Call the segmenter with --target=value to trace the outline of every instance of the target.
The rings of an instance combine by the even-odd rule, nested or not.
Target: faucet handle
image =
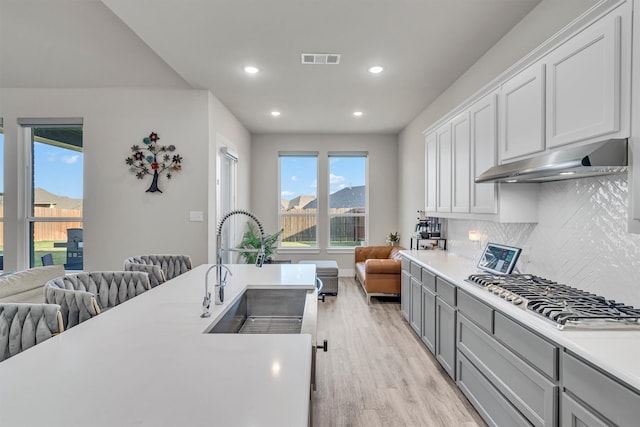
[[[201,317],[205,318],[210,316],[210,312],[211,294],[210,292],[207,292],[203,300],[203,313]]]
[[[256,259],[256,267],[262,267],[264,263],[265,255],[264,251],[260,250],[262,251],[258,252]]]

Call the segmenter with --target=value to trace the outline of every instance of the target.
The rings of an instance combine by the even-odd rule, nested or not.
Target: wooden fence
[[[72,228],[82,228],[84,224],[80,221],[72,222],[34,222],[34,241],[67,241],[67,229]],[[35,207],[34,214],[35,218],[44,217],[82,217],[82,210],[74,210],[55,208]],[[4,241],[4,227],[0,227],[0,242]],[[4,216],[3,206],[0,206],[0,216]]]
[[[307,216],[281,216],[283,230],[282,241],[287,242],[303,242],[314,241],[317,239],[316,226],[316,209],[293,209],[286,211],[286,213],[311,214]],[[359,241],[364,239],[365,217],[356,217],[346,216],[331,219],[331,234],[330,239],[332,242],[341,241]],[[360,212],[360,209],[346,208],[331,209],[331,214],[335,214]]]

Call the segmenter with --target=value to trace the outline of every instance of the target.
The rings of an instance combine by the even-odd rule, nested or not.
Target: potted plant
[[[386,241],[388,245],[395,246],[399,243],[399,232],[390,232],[386,237]]]
[[[261,237],[257,226],[251,221],[247,221],[248,230],[243,234],[243,238],[238,247],[240,249],[259,249],[261,244]],[[277,245],[278,238],[283,231],[283,228],[276,233],[272,234],[265,234],[264,241],[264,248],[265,262],[267,263],[271,262],[272,256]],[[257,252],[246,252],[240,251],[242,257],[247,264],[256,264]]]

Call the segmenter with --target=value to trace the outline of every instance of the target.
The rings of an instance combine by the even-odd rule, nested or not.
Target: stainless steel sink
[[[219,334],[310,334],[312,343],[311,378],[312,389],[316,390],[316,348],[322,348],[326,353],[327,349],[327,339],[322,346],[316,346],[317,314],[318,295],[316,290],[296,289],[254,289],[246,290],[230,303],[229,309],[206,329],[204,333]]]
[[[230,306],[223,316],[206,330],[205,333],[276,334],[289,334],[310,333],[315,338],[317,312],[317,297],[315,291],[302,289],[246,289]]]

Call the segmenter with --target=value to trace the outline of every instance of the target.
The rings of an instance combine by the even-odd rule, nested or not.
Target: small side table
[[[436,242],[437,247],[443,250],[446,250],[447,244],[447,239],[445,238],[427,238],[411,237],[410,242],[410,249],[412,250],[414,249],[419,250],[421,249],[420,244],[421,240],[422,241]],[[414,240],[415,242],[415,249],[414,246]]]
[[[299,260],[299,264],[316,264],[316,276],[321,279],[323,283],[322,294],[328,294],[337,296],[338,292],[338,263],[334,260]]]

